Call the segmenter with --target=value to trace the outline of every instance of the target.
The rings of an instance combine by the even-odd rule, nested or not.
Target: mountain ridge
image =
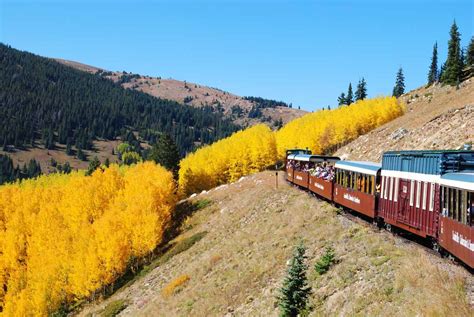
[[[220,89],[191,82],[183,81],[170,78],[155,77],[118,71],[110,71],[78,62],[57,58],[53,59],[70,67],[94,74],[100,74],[104,77],[122,85],[125,88],[133,89],[161,98],[175,101],[179,103],[190,105],[194,107],[202,107],[209,106],[218,111],[222,112],[224,116],[231,119],[234,123],[243,127],[251,126],[262,122],[274,127],[278,124],[280,119],[282,124],[284,124],[307,113],[303,110],[290,108],[290,105],[283,106],[279,105],[285,103],[262,98],[264,100],[275,104],[275,106],[263,106],[257,102]]]

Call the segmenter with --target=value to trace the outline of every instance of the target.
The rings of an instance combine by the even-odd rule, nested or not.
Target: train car
[[[286,180],[292,183],[294,182],[294,162],[293,162],[295,155],[298,155],[311,154],[311,151],[306,148],[307,149],[292,149],[286,150],[285,171],[286,169]]]
[[[311,176],[309,171],[314,171],[319,167],[322,171],[320,172],[327,172],[322,170],[324,164],[324,167],[329,166],[340,159],[338,157],[304,154],[292,154],[287,156],[287,161],[291,162],[287,166],[287,180],[301,187],[312,190],[313,192],[329,199],[332,197],[332,182],[328,177],[325,181],[322,174],[317,176]]]
[[[335,163],[335,181],[334,186],[333,201],[338,204],[349,208],[373,219],[377,218],[377,186],[380,176],[381,164],[372,162],[352,161],[340,161]]]
[[[379,215],[390,229],[394,226],[421,237],[431,239],[434,245],[437,245],[440,215],[440,180],[443,174],[450,172],[456,172],[463,168],[463,162],[472,158],[474,152],[470,151],[393,151],[384,153],[382,161],[381,186],[381,191],[379,203]]]
[[[336,162],[340,161],[340,157],[326,156],[316,156],[312,155],[311,161],[314,165],[313,170],[315,172],[310,172],[309,177],[309,183],[308,187],[310,191],[316,194],[329,200],[333,200],[334,176],[334,171],[333,167]]]
[[[438,242],[441,247],[468,265],[469,267],[474,268],[474,172],[459,172],[457,173],[447,173],[442,175],[439,181],[441,196],[441,211],[439,223],[439,235]]]

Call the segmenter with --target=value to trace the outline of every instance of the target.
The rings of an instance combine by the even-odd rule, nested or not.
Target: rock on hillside
[[[153,262],[156,268],[140,273],[138,278],[101,303],[91,304],[78,314],[82,316],[96,316],[119,306],[122,310],[120,316],[278,316],[277,298],[294,246],[302,239],[308,248],[309,282],[313,291],[310,303],[313,308],[311,315],[355,315],[386,316],[435,315],[468,316],[471,312],[467,293],[474,288],[474,277],[462,267],[435,255],[421,246],[377,228],[362,220],[339,213],[335,207],[285,183],[282,171],[279,177],[279,188],[275,189],[275,172],[265,172],[243,178],[238,182],[201,193],[190,200],[202,205],[211,202],[184,221],[181,234],[171,243],[172,248]],[[317,276],[313,267],[328,245],[334,247],[337,262],[325,275]]]
[[[211,106],[216,111],[222,111],[226,117],[232,118],[233,122],[242,126],[249,126],[263,122],[272,126],[277,120],[281,120],[285,123],[306,114],[306,111],[281,106],[277,106],[273,108],[263,108],[261,116],[254,118],[250,115],[251,111],[257,104],[254,102],[228,92],[219,89],[179,80],[171,79],[164,79],[160,77],[153,77],[123,72],[117,72],[105,71],[95,67],[76,62],[60,59],[55,60],[59,62],[74,68],[92,73],[99,73],[103,76],[115,82],[120,82],[124,88],[129,88],[138,90],[159,98],[167,99],[197,107]]]
[[[380,161],[383,152],[389,150],[444,149],[457,149],[462,147],[464,143],[470,142],[474,143],[474,77],[461,84],[459,90],[454,87],[437,85],[426,88],[424,87],[409,92],[400,98],[407,106],[406,114],[360,137],[337,151],[335,155],[348,159]]]

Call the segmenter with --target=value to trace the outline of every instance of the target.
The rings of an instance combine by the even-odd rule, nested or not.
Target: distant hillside
[[[294,246],[302,239],[307,247],[308,278],[312,291],[310,298],[311,316],[470,316],[474,302],[474,277],[464,268],[434,254],[424,247],[376,227],[358,218],[342,214],[335,207],[287,184],[280,171],[279,188],[275,189],[275,172],[265,172],[246,177],[235,183],[221,186],[190,199],[200,210],[187,217],[181,228],[181,233],[164,248],[164,254],[158,256],[131,281],[106,300],[91,304],[80,312],[78,316],[104,316],[108,313],[123,310],[118,316],[278,316],[277,299]],[[318,277],[313,267],[328,245],[334,247],[336,263],[326,274]]]
[[[40,146],[53,151],[59,145],[67,146],[74,150],[93,150],[94,141],[101,140],[112,141],[132,130],[142,141],[153,141],[159,133],[168,133],[174,138],[182,155],[200,144],[213,142],[239,129],[219,113],[215,113],[211,107],[198,108],[179,104],[173,101],[157,98],[141,92],[123,88],[115,83],[100,76],[79,71],[50,59],[19,51],[2,44],[0,48],[0,116],[2,120],[0,127],[0,147],[4,149],[17,150],[34,149]]]
[[[422,87],[404,94],[401,99],[407,106],[407,112],[402,116],[362,136],[338,150],[336,154],[347,159],[380,161],[383,152],[389,150],[443,149],[457,149],[462,147],[464,143],[474,143],[474,77],[461,83],[459,89],[455,87],[437,85],[426,88]]]
[[[98,74],[115,82],[120,84],[125,88],[129,88],[143,92],[151,95],[157,97],[170,100],[200,108],[208,106],[212,107],[215,111],[222,112],[226,118],[230,119],[236,124],[242,126],[248,126],[263,122],[273,127],[277,125],[281,119],[283,124],[288,122],[305,114],[306,111],[290,108],[290,106],[282,102],[255,97],[241,97],[219,89],[205,86],[199,84],[171,79],[158,78],[123,72],[113,72],[76,62],[60,59],[55,59],[59,62],[77,69],[94,74]]]

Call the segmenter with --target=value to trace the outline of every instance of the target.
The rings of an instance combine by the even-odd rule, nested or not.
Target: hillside
[[[222,90],[194,83],[172,79],[167,79],[159,77],[153,77],[129,73],[103,70],[99,68],[72,61],[60,59],[55,60],[59,62],[71,67],[94,74],[101,74],[101,76],[120,84],[125,88],[129,88],[149,94],[156,97],[175,101],[179,103],[193,106],[198,108],[209,106],[222,113],[236,124],[242,126],[249,126],[263,122],[273,127],[276,121],[281,120],[286,123],[305,114],[306,111],[290,108],[285,103],[273,101],[267,105]]]
[[[141,92],[124,88],[117,84],[100,76],[77,70],[50,59],[14,49],[0,43],[0,116],[3,120],[0,129],[0,149],[12,157],[15,163],[20,163],[32,157],[38,157],[43,167],[52,157],[61,163],[68,160],[75,169],[88,164],[77,159],[79,150],[85,152],[87,156],[112,157],[110,153],[114,143],[133,133],[142,143],[153,143],[163,132],[172,136],[182,156],[202,144],[211,143],[234,132],[240,128],[210,107],[197,108],[164,99],[157,98]],[[69,146],[69,156],[65,151]]]
[[[329,204],[285,183],[282,172],[279,173],[279,188],[275,189],[275,172],[264,172],[244,178],[233,184],[221,186],[192,198],[197,205],[204,206],[184,221],[181,234],[170,243],[171,248],[157,259],[133,281],[102,302],[87,306],[80,312],[79,316],[96,316],[124,309],[119,316],[278,316],[277,298],[285,273],[286,265],[298,240],[303,239],[308,249],[309,277],[313,293],[311,297],[312,315],[404,316],[417,315],[444,316],[469,316],[474,306],[474,277],[462,267],[438,256],[422,246],[376,228],[362,220],[343,214]],[[337,262],[328,273],[319,277],[313,273],[313,265],[328,245],[335,247]]]
[[[474,77],[463,82],[458,90],[454,87],[437,85],[426,88],[422,87],[404,94],[401,98],[407,106],[406,114],[378,128],[359,138],[338,150],[335,154],[347,159],[380,161],[383,152],[389,150],[445,149],[456,149],[469,142],[474,143]]]

